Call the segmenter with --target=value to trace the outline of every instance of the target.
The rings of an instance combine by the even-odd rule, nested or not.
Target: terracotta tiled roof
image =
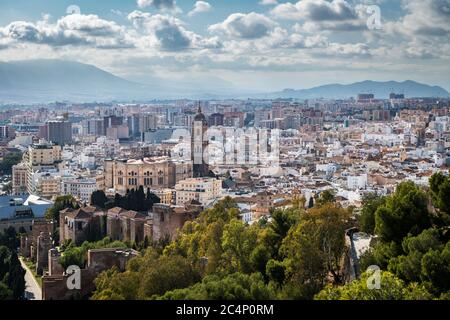
[[[88,219],[92,217],[94,215],[90,212],[88,212],[84,211],[84,208],[79,209],[75,210],[71,212],[66,216],[72,219]]]
[[[127,211],[120,213],[121,218],[122,217],[126,217],[132,219],[144,219],[146,216],[142,214],[135,211],[129,210],[131,211]]]
[[[117,216],[121,214],[121,213],[125,211],[125,210],[119,207],[114,207],[116,208],[112,208],[108,210],[107,215],[110,216]]]
[[[60,210],[60,214],[63,214],[74,211],[74,209],[70,208],[66,208],[62,210]]]

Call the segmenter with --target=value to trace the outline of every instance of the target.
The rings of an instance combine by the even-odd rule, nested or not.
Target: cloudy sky
[[[158,78],[191,81],[206,88],[215,82],[255,91],[273,91],[288,88],[302,89],[329,83],[348,83],[364,80],[414,80],[450,89],[450,0],[302,0],[298,1],[270,0],[96,0],[0,0],[0,61],[52,58],[73,60],[91,64],[128,79],[149,83]],[[377,23],[377,11],[381,20]]]

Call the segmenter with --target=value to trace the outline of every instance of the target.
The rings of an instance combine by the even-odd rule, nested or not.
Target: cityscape
[[[211,300],[215,301],[338,300],[450,300],[450,89],[449,74],[450,0],[403,1],[309,0],[196,1],[150,0],[105,1],[101,4],[43,1],[34,5],[18,0],[2,2],[0,17],[0,300]],[[234,315],[267,315],[275,311],[269,305],[243,306]],[[183,306],[176,314],[209,316],[216,310]]]

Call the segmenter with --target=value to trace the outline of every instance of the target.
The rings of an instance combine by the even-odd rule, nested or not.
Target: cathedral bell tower
[[[205,134],[208,129],[208,124],[206,118],[202,112],[201,107],[199,107],[198,112],[194,119],[192,126],[191,145],[191,150],[193,165],[193,174],[194,178],[204,177],[208,176],[209,172],[209,167],[204,158],[208,159],[208,156],[204,157],[204,153],[206,156],[206,150],[208,145],[208,141]]]

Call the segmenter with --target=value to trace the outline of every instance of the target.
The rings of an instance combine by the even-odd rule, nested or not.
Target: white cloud
[[[65,46],[69,45],[78,46],[91,46],[99,48],[106,49],[133,47],[133,42],[125,27],[120,26],[114,22],[102,19],[95,15],[72,14],[62,17],[54,24],[49,23],[48,19],[34,23],[23,21],[15,21],[0,29],[0,34],[3,41],[9,41],[10,44],[17,43],[31,43],[55,46]]]
[[[220,48],[221,44],[217,37],[207,38],[202,37],[191,31],[187,30],[183,22],[179,19],[172,16],[159,14],[153,15],[139,11],[134,11],[128,15],[128,18],[138,30],[142,31],[142,36],[139,40],[140,45],[143,47],[149,46],[158,48],[164,51],[179,51],[191,49],[207,49]]]
[[[368,45],[364,43],[348,44],[335,43],[331,43],[324,52],[325,55],[348,56],[370,56],[371,54],[370,49]]]
[[[315,32],[324,30],[337,31],[361,31],[367,28],[367,14],[366,10],[367,6],[359,4],[355,6],[350,5],[346,0],[334,0],[330,2],[323,0],[303,0],[294,4],[289,2],[278,5],[271,12],[272,16],[281,19],[297,21],[296,25],[301,27],[303,32]]]
[[[175,8],[176,4],[175,0],[137,0],[137,4],[139,8],[143,8],[152,6],[158,9],[171,9]]]
[[[194,9],[188,13],[188,16],[193,16],[197,14],[202,13],[209,12],[212,8],[212,7],[208,2],[202,1],[197,1],[194,6]]]
[[[278,1],[276,0],[262,0],[258,3],[261,5],[274,5],[278,4]]]
[[[437,37],[450,37],[450,0],[403,0],[404,7],[409,12],[399,21],[388,24],[388,31],[395,34],[400,33],[413,37],[426,37],[430,36]]]
[[[268,35],[277,25],[274,21],[263,15],[255,12],[248,13],[250,14],[236,13],[232,14],[224,21],[220,23],[212,25],[207,29],[211,32],[221,32],[226,34],[232,37],[244,39],[256,39],[264,37]]]
[[[280,4],[272,10],[272,14],[278,18],[290,20],[298,20],[302,19],[316,21],[339,21],[355,19],[357,18],[357,14],[351,5],[344,0],[334,0],[330,2],[323,0],[303,0],[294,4],[289,2],[287,3]]]

